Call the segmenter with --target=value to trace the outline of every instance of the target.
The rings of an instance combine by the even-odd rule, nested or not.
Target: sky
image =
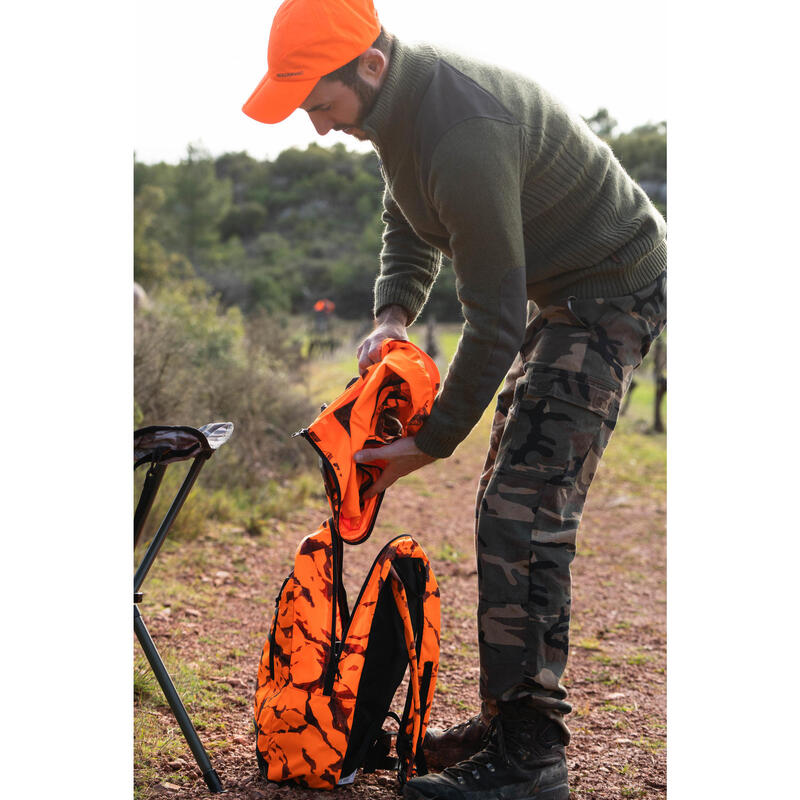
[[[663,13],[663,2],[575,2],[545,3],[520,0],[498,0],[478,3],[449,0],[377,0],[376,8],[384,27],[406,42],[431,42],[514,70],[535,79],[577,113],[588,117],[604,105],[618,121],[620,132],[641,124],[669,119],[668,90],[670,73],[669,22]],[[264,125],[245,116],[240,108],[267,70],[267,42],[272,19],[280,3],[275,0],[236,0],[223,4],[201,0],[139,0],[134,4],[135,96],[134,145],[137,159],[150,163],[162,160],[175,163],[185,155],[188,143],[202,144],[213,156],[243,149],[255,158],[273,158],[282,150],[316,141],[329,146],[340,140],[353,149],[369,150],[370,146],[336,131],[319,138],[304,112],[298,111],[278,125]]]

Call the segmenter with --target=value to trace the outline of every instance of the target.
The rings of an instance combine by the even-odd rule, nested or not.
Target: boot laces
[[[449,731],[454,733],[463,729],[476,723],[481,719],[481,715],[479,713],[473,717],[467,720],[463,721],[452,727]]]
[[[474,781],[480,781],[482,774],[480,769],[493,774],[498,766],[511,767],[515,762],[542,764],[551,763],[563,757],[563,747],[560,753],[555,748],[557,743],[539,739],[543,730],[541,725],[527,721],[504,720],[501,715],[497,715],[491,721],[483,740],[483,749],[469,758],[445,769],[443,772],[453,778],[461,785],[465,784],[468,774]]]
[[[482,750],[469,758],[454,765],[447,767],[443,772],[454,778],[460,784],[464,784],[467,774],[476,780],[480,780],[480,767],[492,773],[496,770],[495,764],[499,762],[508,764],[505,736],[502,721],[498,715],[490,721],[488,729],[483,738],[482,742],[484,746]]]

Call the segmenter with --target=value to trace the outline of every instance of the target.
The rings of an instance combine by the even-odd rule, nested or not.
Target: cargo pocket
[[[587,460],[593,454],[591,461],[598,461],[614,427],[619,407],[618,391],[614,388],[582,374],[528,364],[525,375],[518,383],[498,456],[497,469],[501,472],[561,486],[573,485]]]

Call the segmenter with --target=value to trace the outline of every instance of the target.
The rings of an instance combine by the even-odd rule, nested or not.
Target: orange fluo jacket
[[[381,349],[381,361],[370,366],[363,377],[354,379],[342,395],[325,408],[309,427],[299,432],[311,443],[321,458],[327,497],[339,535],[348,543],[360,543],[370,535],[384,493],[365,501],[361,499],[362,492],[376,480],[382,469],[380,464],[354,464],[353,454],[366,447],[387,444],[403,436],[413,436],[420,428],[430,412],[439,387],[439,372],[433,360],[412,342],[385,339]]]

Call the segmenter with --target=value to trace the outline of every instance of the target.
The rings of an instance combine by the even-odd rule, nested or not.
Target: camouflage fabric
[[[531,309],[524,345],[508,374],[498,399],[488,452],[477,495],[476,545],[479,582],[478,620],[481,670],[480,687],[486,717],[496,712],[498,702],[523,701],[560,722],[569,738],[562,716],[572,710],[560,681],[567,663],[571,598],[570,564],[575,556],[577,530],[587,492],[616,423],[621,402],[633,373],[664,326],[666,317],[665,272],[657,281],[633,295],[610,298],[570,300],[566,304]]]

